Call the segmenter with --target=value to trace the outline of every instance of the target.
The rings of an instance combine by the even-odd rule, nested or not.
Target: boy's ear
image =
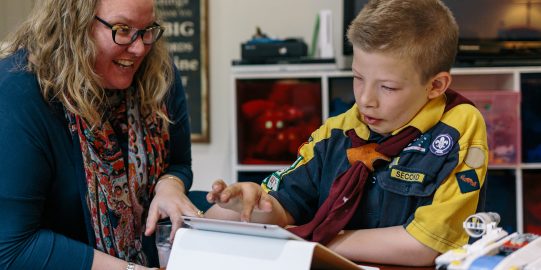
[[[445,93],[445,92],[448,88],[450,85],[452,80],[449,72],[441,72],[436,75],[429,81],[428,88],[428,97],[429,99],[433,99],[440,96]]]

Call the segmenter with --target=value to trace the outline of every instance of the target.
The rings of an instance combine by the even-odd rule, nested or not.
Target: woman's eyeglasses
[[[144,44],[149,45],[155,43],[162,35],[165,29],[165,28],[154,22],[154,24],[144,29],[137,29],[126,25],[118,24],[112,25],[101,18],[97,16],[94,18],[112,30],[112,37],[114,42],[119,45],[128,45],[132,43],[140,36]]]

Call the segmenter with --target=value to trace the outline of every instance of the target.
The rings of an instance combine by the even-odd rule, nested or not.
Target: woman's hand
[[[172,175],[167,175],[159,179],[155,187],[155,195],[150,205],[146,226],[145,235],[148,236],[152,234],[155,230],[158,220],[168,217],[170,218],[172,225],[172,229],[170,238],[172,242],[177,229],[180,228],[183,222],[182,215],[191,216],[198,216],[201,212],[194,206],[185,193],[183,181]]]
[[[207,200],[212,203],[217,203],[220,207],[232,210],[236,212],[240,213],[240,220],[248,222],[250,221],[254,210],[262,212],[271,212],[273,208],[270,195],[263,191],[261,187],[255,183],[249,182],[237,183],[229,186],[222,180],[218,180],[213,183],[211,191],[207,195]]]

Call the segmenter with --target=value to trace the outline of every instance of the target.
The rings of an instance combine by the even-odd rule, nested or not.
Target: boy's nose
[[[364,107],[376,107],[377,105],[377,97],[376,90],[374,86],[367,86],[361,91],[360,100],[360,105]]]

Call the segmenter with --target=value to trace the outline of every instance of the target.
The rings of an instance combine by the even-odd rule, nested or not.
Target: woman
[[[185,195],[192,181],[190,139],[185,95],[177,70],[173,67],[160,36],[164,30],[155,20],[154,0],[38,0],[33,13],[10,40],[0,66],[0,269],[140,269],[156,265],[157,257],[153,243],[144,237],[152,234],[159,219],[169,217],[173,224],[173,231],[181,225],[181,215],[197,215],[198,210]]]

